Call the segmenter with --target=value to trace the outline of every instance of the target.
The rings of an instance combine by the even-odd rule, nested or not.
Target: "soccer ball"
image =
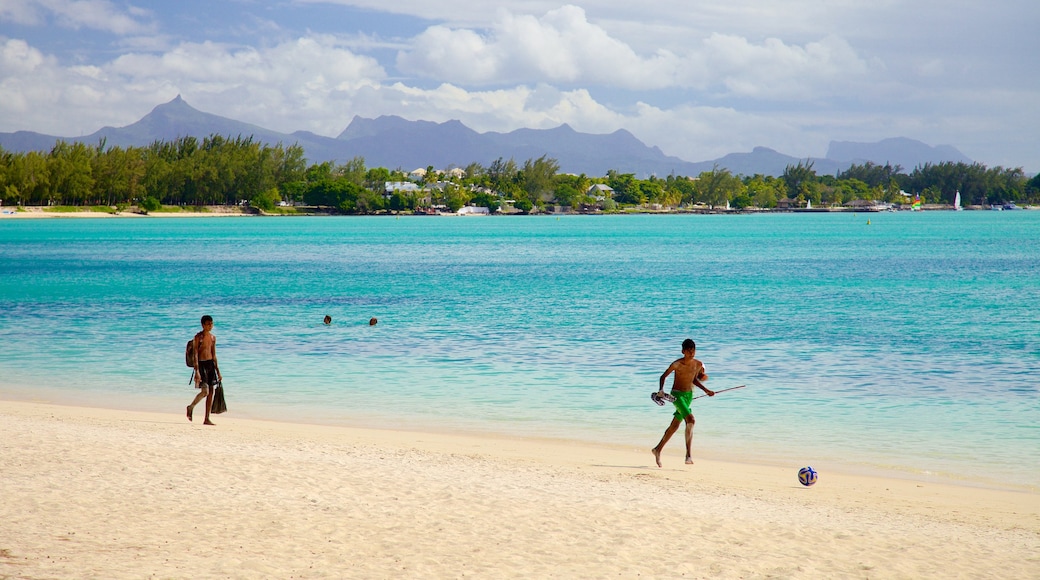
[[[798,476],[799,482],[804,486],[811,486],[816,483],[818,475],[816,471],[811,466],[807,466],[799,469]]]

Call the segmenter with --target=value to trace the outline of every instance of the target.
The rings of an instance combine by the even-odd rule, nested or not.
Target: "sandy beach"
[[[159,414],[5,401],[0,406],[0,578],[516,578],[686,577],[691,578],[1040,578],[1040,498],[1039,494],[824,472],[814,488],[799,486],[794,469],[697,460],[694,466],[683,465],[680,444],[665,449],[663,470],[655,467],[649,450],[566,442],[264,422],[217,415],[215,428],[188,422],[182,413]]]
[[[0,212],[0,219],[45,219],[68,218],[78,219],[89,218],[150,218],[189,217],[255,217],[257,214],[247,213],[237,207],[225,206],[207,206],[206,211],[181,211],[153,212],[145,214],[134,211],[125,211],[114,213],[88,210],[78,211],[50,211],[43,207],[26,207],[20,209],[5,207]]]

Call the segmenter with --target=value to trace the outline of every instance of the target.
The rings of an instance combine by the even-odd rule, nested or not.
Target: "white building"
[[[587,190],[586,194],[592,197],[598,201],[602,201],[606,199],[612,199],[614,192],[612,188],[604,184],[594,184]]]
[[[411,193],[419,191],[420,187],[416,183],[410,182],[400,182],[402,181],[392,182],[385,182],[385,192],[391,195],[394,191]]]

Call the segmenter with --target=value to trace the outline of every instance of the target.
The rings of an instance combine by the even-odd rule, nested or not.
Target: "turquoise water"
[[[1040,211],[853,214],[697,215],[486,218],[61,219],[0,221],[0,326],[5,348],[0,360],[0,395],[179,412],[193,394],[182,353],[202,314],[212,314],[230,407],[237,416],[406,428],[442,428],[599,441],[650,448],[668,423],[669,412],[650,403],[649,395],[686,336],[695,339],[715,390],[746,383],[747,388],[696,401],[696,454],[711,457],[895,471],[917,477],[943,476],[987,484],[1033,487],[1040,481]]]

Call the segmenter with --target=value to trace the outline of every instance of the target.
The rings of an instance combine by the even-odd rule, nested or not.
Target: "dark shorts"
[[[200,385],[214,386],[218,382],[215,364],[213,360],[198,361],[199,369]]]

